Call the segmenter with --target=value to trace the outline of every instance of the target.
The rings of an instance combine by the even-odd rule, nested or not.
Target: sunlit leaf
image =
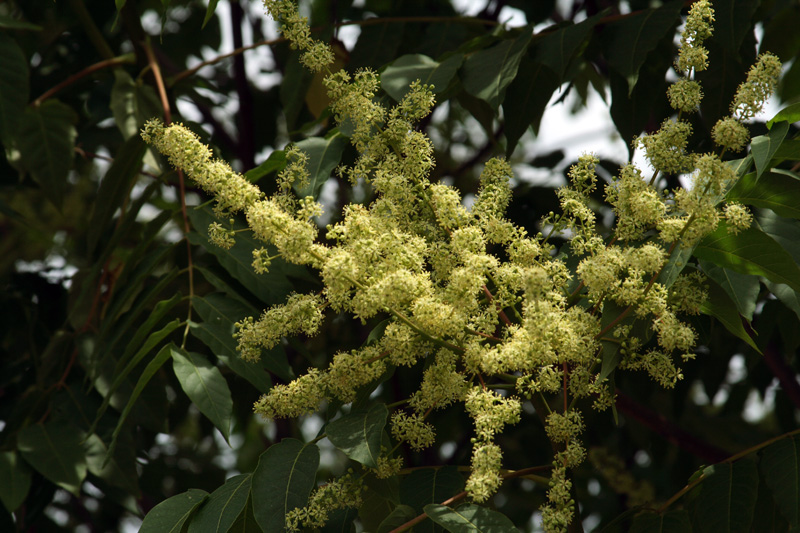
[[[254,509],[255,519],[265,533],[284,533],[286,524],[285,517],[289,511],[306,505],[310,492],[314,488],[316,471],[319,464],[319,448],[313,443],[305,444],[295,439],[284,439],[280,443],[271,445],[260,457],[252,478],[251,492],[254,500],[260,503]]]
[[[800,204],[798,200],[800,196],[800,181],[784,175],[771,172],[763,175],[759,180],[753,173],[743,176],[729,192],[726,196],[727,201],[734,201],[758,207],[768,208],[782,216],[800,219]]]
[[[54,483],[77,496],[80,492],[81,485],[87,474],[87,468],[82,440],[82,433],[74,425],[62,420],[55,420],[45,423],[40,423],[28,426],[22,429],[17,436],[17,446],[23,458],[41,474]]]
[[[751,152],[753,156],[757,171],[756,176],[757,181],[769,168],[769,163],[778,150],[785,137],[789,129],[789,122],[778,122],[773,127],[768,134],[756,137],[751,140]]]
[[[727,294],[735,305],[737,311],[749,321],[753,320],[753,314],[755,310],[757,298],[760,290],[760,282],[757,276],[742,274],[705,261],[700,261],[700,265],[704,273],[718,284]]]
[[[334,169],[339,165],[344,148],[349,144],[349,139],[336,130],[324,138],[318,137],[312,137],[295,143],[308,157],[309,182],[301,188],[295,184],[295,191],[300,199],[310,195],[317,200],[325,182],[330,178]]]
[[[400,57],[389,65],[381,74],[381,86],[395,101],[400,101],[409,89],[409,85],[416,80],[420,80],[421,84],[433,85],[433,92],[438,94],[444,91],[450,83],[464,59],[462,54],[449,55],[442,63],[422,54],[409,54]]]
[[[767,127],[771,129],[774,124],[780,122],[784,122],[792,123],[800,121],[800,103],[794,103],[784,108],[780,111],[771,119],[766,123]]]
[[[743,340],[755,350],[760,353],[760,351],[755,342],[744,328],[741,317],[734,303],[726,292],[715,282],[711,278],[705,282],[709,289],[709,297],[701,306],[701,312],[718,319],[725,327],[730,332],[739,338]],[[758,284],[757,277],[755,282]]]
[[[424,511],[432,520],[452,533],[515,533],[519,531],[514,525],[509,518],[499,512],[473,504],[464,504],[455,509],[443,505],[429,504],[424,507]]]
[[[367,411],[360,411],[352,412],[340,418],[329,423],[326,428],[327,435],[332,444],[341,450],[350,458],[372,468],[377,468],[377,459],[380,454],[382,431],[386,423],[388,412],[385,405],[381,403],[376,403]]]
[[[208,496],[208,492],[198,489],[189,489],[189,490],[163,501],[154,507],[145,517],[139,530],[140,533],[180,533],[189,517],[194,513],[197,508]]]
[[[171,344],[170,350],[175,374],[179,381],[183,390],[194,404],[220,431],[227,441],[230,435],[233,405],[232,397],[227,382],[218,368],[210,363],[202,354],[186,351]]]

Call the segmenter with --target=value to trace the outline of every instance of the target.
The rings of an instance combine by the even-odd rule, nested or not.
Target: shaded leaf
[[[9,512],[14,512],[25,500],[31,487],[31,472],[28,466],[19,456],[15,450],[0,452],[0,477],[3,481],[0,485],[0,500]]]
[[[138,533],[180,533],[186,521],[194,512],[197,508],[208,496],[208,492],[198,489],[190,489],[185,492],[164,500],[153,508],[145,517]]]
[[[360,411],[352,412],[340,418],[329,423],[326,428],[326,433],[332,444],[341,450],[350,458],[372,468],[377,468],[377,459],[380,454],[382,431],[386,423],[388,412],[384,404],[374,404],[368,411]]]
[[[252,474],[241,474],[230,478],[220,487],[210,494],[203,504],[192,518],[188,529],[189,533],[226,533],[245,510],[249,499]]]
[[[780,111],[771,119],[766,124],[766,126],[771,129],[774,123],[785,122],[792,123],[800,121],[800,103],[794,103],[784,108]]]
[[[260,502],[254,509],[255,519],[265,533],[283,533],[286,525],[285,517],[289,511],[306,505],[310,492],[314,488],[316,471],[319,464],[319,448],[313,443],[305,444],[295,439],[283,439],[280,443],[271,445],[260,457],[252,478],[251,492],[254,500]]]
[[[758,222],[763,231],[779,244],[789,253],[796,263],[800,264],[800,220],[781,217],[769,209],[762,209],[758,214]]]
[[[352,72],[365,67],[378,68],[394,60],[397,56],[397,51],[403,41],[405,24],[401,22],[389,21],[390,22],[372,24],[361,28],[361,32],[355,45],[350,53],[350,58],[347,69]]]
[[[726,223],[722,221],[716,231],[704,238],[695,249],[694,253],[698,258],[713,262],[720,266],[745,274],[762,275],[773,282],[786,284],[796,290],[800,291],[800,268],[791,256],[776,242],[759,229],[752,227],[735,235],[728,233]]]
[[[784,517],[793,529],[800,527],[800,436],[792,435],[776,442],[763,449],[760,453],[759,467],[765,482],[770,489],[774,500]]]
[[[228,530],[229,533],[262,533],[262,530],[256,521],[253,510],[252,497],[249,498],[245,507],[235,521]]]
[[[757,276],[742,274],[716,265],[705,261],[700,261],[700,265],[704,273],[718,284],[727,294],[739,313],[750,321],[752,320],[756,305],[756,301],[760,290],[760,282]]]
[[[521,59],[518,73],[508,88],[506,97],[503,102],[503,109],[505,120],[505,133],[507,141],[506,157],[510,157],[514,150],[520,138],[531,125],[537,133],[542,116],[552,94],[559,86],[557,77],[551,69],[542,63],[536,63],[525,53]]]
[[[281,171],[286,165],[285,150],[275,150],[270,154],[266,160],[256,167],[253,168],[244,173],[245,178],[254,183],[271,173]]]
[[[766,285],[772,294],[776,296],[784,305],[795,313],[800,320],[800,293],[796,292],[786,285],[781,284],[777,284],[767,281]]]
[[[85,443],[87,468],[89,472],[105,481],[111,485],[124,489],[127,493],[137,495],[139,491],[136,455],[132,438],[127,439],[123,438],[122,446],[117,445],[113,456],[108,457],[108,447],[97,434],[90,434]]]
[[[800,204],[797,200],[800,196],[800,181],[781,174],[767,173],[758,179],[753,172],[740,178],[736,184],[726,195],[726,200],[739,202],[744,204],[771,209],[782,216],[800,219]]]
[[[473,504],[464,504],[455,509],[443,505],[431,504],[425,506],[424,511],[432,520],[452,533],[465,533],[469,532],[484,533],[510,533],[519,531],[507,516],[495,511]]]
[[[418,79],[423,84],[432,85],[434,93],[439,94],[447,88],[464,59],[463,54],[455,54],[448,57],[443,61],[439,62],[425,55],[419,54],[409,54],[400,57],[389,65],[381,74],[381,86],[395,101],[400,101],[408,91],[411,83]]]
[[[673,511],[668,511],[662,514],[657,513],[647,512],[638,515],[633,519],[629,533],[683,533],[691,531],[691,525],[688,513],[684,510],[677,510]]]
[[[513,80],[517,73],[521,58],[525,52],[532,36],[532,25],[521,29],[520,33],[516,38],[504,40],[490,48],[478,51],[467,57],[462,68],[462,82],[466,92],[486,102],[494,111],[503,102],[506,90]]]
[[[415,470],[403,478],[400,485],[400,499],[401,503],[411,506],[418,514],[423,512],[426,505],[431,504],[437,504],[444,501],[462,491],[464,487],[464,479],[455,466],[447,466],[440,468],[428,468]],[[415,526],[415,531],[422,532],[430,532],[434,531],[433,522],[425,521]]]
[[[381,523],[377,529],[377,533],[388,533],[392,531],[413,519],[419,514],[410,506],[401,504],[394,508],[394,509]]]
[[[743,340],[755,350],[761,353],[756,344],[744,328],[740,315],[734,303],[728,295],[712,278],[706,281],[709,288],[709,296],[701,306],[701,312],[718,319],[724,325],[726,329],[737,337]],[[757,277],[755,282],[758,284]]]
[[[203,21],[202,28],[204,28],[213,16],[219,0],[209,0],[209,1],[205,16]]]
[[[3,14],[0,18],[0,28],[4,28],[14,30],[24,30],[41,31],[43,27],[29,22],[17,19]]]
[[[347,508],[343,509],[338,509],[330,513],[328,520],[321,530],[322,533],[350,533],[355,531],[354,521],[358,516],[358,509],[352,508]]]
[[[576,57],[582,50],[586,43],[591,31],[599,20],[600,16],[596,15],[576,24],[572,24],[558,29],[546,35],[539,40],[535,42],[535,62],[543,64],[555,73],[559,84],[563,83],[568,69]]]
[[[0,31],[0,139],[5,145],[12,139],[16,137],[16,131],[29,97],[29,81],[28,62],[24,53],[15,40],[8,34]]]
[[[84,449],[81,443],[82,433],[72,424],[62,420],[55,420],[48,422],[27,426],[20,431],[17,438],[17,446],[23,458],[32,466],[45,477],[54,483],[77,496],[80,492],[80,487],[87,474],[87,466],[85,460]]]
[[[756,137],[751,140],[751,150],[757,171],[756,176],[757,181],[769,168],[769,164],[775,154],[784,140],[789,129],[789,122],[778,122],[767,134]]]
[[[16,138],[24,167],[41,187],[49,200],[55,205],[60,207],[66,187],[67,176],[72,166],[74,145],[76,134],[74,123],[78,120],[75,112],[68,106],[52,98],[39,106],[26,108],[19,125]]]
[[[308,157],[309,182],[301,188],[295,184],[294,189],[299,198],[310,196],[317,200],[324,184],[330,177],[333,170],[339,165],[344,148],[348,145],[349,140],[337,130],[333,130],[325,138],[313,137],[295,143]]]
[[[664,36],[672,31],[674,27],[680,20],[680,13],[683,2],[678,0],[666,4],[658,8],[646,9],[617,20],[605,26],[602,33],[600,41],[609,66],[618,72],[628,83],[628,94],[630,95],[637,82],[640,70],[650,52],[654,50]]]
[[[758,490],[759,479],[756,465],[753,461],[742,460],[732,463],[720,463],[705,468],[703,474],[705,478],[699,486],[699,494],[694,502],[694,511],[691,522],[695,531],[714,531],[722,533],[746,532],[750,531]]]
[[[758,7],[758,3],[750,2],[741,2],[734,0],[718,0],[713,3],[715,13],[713,41],[726,49],[729,53],[738,54],[747,33],[752,31],[753,25],[753,14]]]
[[[195,405],[220,431],[227,441],[229,440],[233,406],[231,393],[226,381],[217,367],[212,365],[203,355],[193,352],[188,352],[171,344],[170,350],[175,374],[179,381],[183,390]]]

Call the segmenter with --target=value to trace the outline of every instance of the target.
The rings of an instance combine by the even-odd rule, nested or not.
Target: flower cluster
[[[265,273],[276,257],[317,271],[324,287],[315,294],[293,294],[283,303],[237,323],[236,337],[242,357],[252,361],[290,335],[315,335],[329,310],[364,322],[375,317],[389,318],[383,334],[373,343],[349,352],[336,352],[325,368],[311,368],[290,383],[276,385],[255,403],[255,411],[268,418],[295,417],[316,411],[326,399],[352,403],[359,389],[371,390],[388,367],[425,365],[418,389],[396,407],[390,418],[391,437],[417,451],[434,445],[437,431],[426,419],[432,411],[461,404],[474,422],[471,472],[466,487],[473,501],[485,502],[502,486],[502,451],[496,440],[507,426],[521,421],[523,403],[532,398],[559,397],[558,411],[547,404],[546,433],[557,449],[543,516],[546,531],[564,531],[575,515],[569,471],[584,462],[586,454],[580,439],[584,417],[567,401],[591,397],[597,410],[613,405],[614,390],[598,371],[604,344],[619,345],[620,370],[641,371],[666,388],[683,377],[677,360],[692,358],[697,334],[680,316],[699,312],[706,297],[701,274],[661,276],[680,247],[692,247],[725,220],[732,232],[748,228],[752,216],[739,204],[718,205],[738,176],[718,155],[689,152],[690,124],[681,120],[666,120],[659,130],[636,141],[657,173],[648,181],[634,164],[624,165],[603,191],[616,219],[612,237],[599,232],[596,219],[597,158],[586,154],[569,171],[569,184],[557,191],[561,214],[547,216],[542,226],[569,236],[571,260],[567,262],[540,232],[534,235],[504,218],[511,198],[512,169],[506,160],[490,159],[481,173],[479,189],[470,208],[455,188],[428,180],[434,164],[432,142],[414,126],[434,107],[432,88],[416,82],[396,106],[388,108],[379,101],[380,82],[377,73],[365,69],[351,74],[340,70],[324,78],[335,120],[346,128],[359,157],[336,172],[354,183],[367,183],[375,196],[369,203],[345,205],[341,217],[322,232],[314,220],[322,208],[313,198],[295,198],[293,192],[308,180],[308,157],[296,148],[286,149],[287,167],[278,175],[279,192],[269,197],[221,162],[184,127],[149,121],[142,136],[217,199],[217,212],[225,217],[241,212],[262,248],[254,252],[254,270]],[[714,16],[708,1],[694,2],[681,37],[681,49],[676,66],[682,77],[669,91],[670,104],[682,114],[698,108],[703,92],[691,76],[708,65],[703,41],[711,36]],[[764,55],[736,96],[732,116],[715,129],[714,138],[731,150],[745,142],[738,127],[762,105],[781,67]],[[314,71],[325,71],[332,60],[328,46],[314,41],[291,0],[267,0],[266,5],[294,47],[304,50],[303,62]],[[289,513],[290,529],[323,526],[329,510],[359,504],[358,482],[348,476],[318,489],[308,507]],[[687,174],[692,186],[665,192],[656,181],[658,173]],[[381,478],[396,474],[402,463],[384,449],[374,470]],[[228,247],[236,235],[217,222],[210,229],[213,241]]]

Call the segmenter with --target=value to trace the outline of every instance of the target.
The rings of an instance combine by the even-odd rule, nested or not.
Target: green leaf
[[[578,55],[582,53],[591,31],[601,18],[598,14],[577,24],[571,24],[547,34],[535,43],[535,62],[543,64],[556,74],[556,81],[560,84],[566,81],[565,77],[569,68]]]
[[[691,525],[688,513],[684,510],[676,510],[674,511],[668,511],[662,514],[650,512],[645,512],[638,515],[633,519],[629,533],[683,533],[691,531]]]
[[[646,9],[619,19],[605,26],[601,35],[600,42],[609,65],[628,81],[628,95],[630,96],[638,80],[639,72],[647,57],[657,46],[661,40],[667,33],[671,33],[674,27],[680,20],[680,13],[683,2],[679,0],[664,5],[658,8]]]
[[[796,263],[800,264],[800,220],[781,217],[772,211],[767,209],[762,209],[758,214],[758,222],[764,232],[779,244],[790,254]]]
[[[470,532],[483,533],[510,533],[519,531],[508,517],[498,512],[473,504],[464,504],[455,509],[443,505],[431,504],[424,507],[424,511],[432,520],[452,533],[466,533]]]
[[[521,58],[525,52],[532,36],[532,26],[528,25],[524,27],[516,38],[505,40],[490,48],[479,51],[469,56],[464,63],[462,71],[462,81],[466,92],[486,102],[494,111],[503,102],[506,90],[516,76]]]
[[[741,317],[734,303],[722,287],[711,279],[706,282],[709,288],[709,297],[701,306],[701,313],[717,318],[724,325],[726,329],[737,337],[743,340],[755,350],[759,353],[761,353],[755,342],[746,331],[742,323]]]
[[[121,488],[130,494],[138,495],[139,491],[136,455],[133,438],[123,439],[122,446],[118,444],[112,457],[108,455],[108,447],[97,434],[91,434],[85,441],[87,467],[89,472],[105,481],[111,485]]]
[[[800,198],[800,181],[782,174],[768,173],[758,179],[753,172],[740,178],[736,184],[726,195],[726,200],[770,209],[782,216],[800,219],[800,204],[797,199]]]
[[[49,422],[27,426],[20,431],[17,438],[17,447],[24,459],[46,478],[68,491],[77,496],[80,492],[81,485],[86,476],[87,470],[85,459],[84,449],[81,443],[82,433],[72,424],[62,420],[54,420]]]
[[[767,281],[766,286],[774,296],[788,308],[796,314],[800,320],[800,293],[783,284],[777,284]]]
[[[113,433],[106,460],[113,456],[118,438],[121,431],[127,418],[145,387],[159,369],[170,357],[171,349],[171,345],[167,345],[162,348],[155,357],[145,368],[138,381],[126,405],[121,414],[116,427]]]
[[[317,200],[325,182],[330,178],[333,170],[339,165],[344,148],[348,145],[349,140],[336,129],[324,138],[318,137],[313,137],[300,141],[294,144],[308,155],[309,182],[304,187],[300,188],[295,185],[294,190],[299,198],[310,196]]]
[[[763,449],[760,453],[759,467],[765,482],[770,489],[774,500],[784,517],[793,529],[800,527],[800,436],[792,435],[778,441]]]
[[[704,471],[705,478],[699,488],[699,494],[694,502],[693,527],[694,531],[713,531],[721,533],[749,532],[753,519],[753,514],[757,497],[759,480],[757,468],[754,462],[749,460],[742,460],[732,463],[721,463],[707,467]]]
[[[170,350],[173,361],[173,369],[184,391],[194,404],[220,431],[227,441],[229,440],[233,406],[232,396],[226,380],[217,367],[212,365],[203,355],[193,352],[188,352],[173,345]]]
[[[400,499],[401,503],[411,506],[419,515],[427,504],[437,504],[444,501],[462,491],[464,487],[464,479],[455,466],[446,466],[441,468],[428,468],[415,470],[401,480],[400,489]],[[434,531],[433,523],[425,521],[414,527],[418,533]]]
[[[118,12],[123,8],[126,2],[126,0],[115,0],[115,4]]]
[[[252,496],[248,498],[248,499],[245,507],[235,521],[228,530],[228,533],[262,533],[262,530],[256,521],[253,509]]]
[[[77,120],[77,115],[70,107],[52,98],[39,106],[26,108],[18,128],[16,139],[24,167],[41,187],[49,200],[55,205],[60,207],[66,188],[67,175],[72,166],[74,145],[76,134],[74,124]]]
[[[140,129],[146,121],[152,118],[161,116],[162,112],[158,97],[153,88],[140,82],[135,82],[131,76],[124,70],[119,68],[114,70],[114,84],[111,91],[109,107],[114,117],[116,125],[125,139],[135,136],[138,137]]]
[[[326,428],[327,435],[332,444],[341,450],[350,458],[372,468],[377,468],[377,459],[380,454],[382,431],[386,423],[388,412],[385,404],[374,404],[368,411],[355,411],[329,423]]]
[[[254,183],[258,181],[265,176],[283,169],[287,163],[284,150],[275,150],[270,154],[266,160],[256,167],[253,168],[244,173],[245,178]]]
[[[362,27],[361,32],[355,45],[351,51],[347,70],[353,72],[360,68],[369,67],[375,69],[391,62],[398,56],[397,51],[403,42],[405,26],[404,22],[396,21],[383,22]]]
[[[283,533],[285,529],[285,516],[291,510],[305,506],[311,491],[314,487],[316,471],[319,464],[319,448],[313,443],[305,444],[295,439],[284,439],[278,444],[274,444],[261,454],[252,478],[251,492],[253,499],[260,503],[254,509],[256,521],[266,533]]]
[[[15,450],[0,452],[0,477],[3,481],[0,485],[0,500],[9,512],[14,512],[25,500],[31,487],[31,471],[25,462],[21,460],[19,456]]]
[[[774,123],[785,122],[792,123],[800,121],[800,103],[794,103],[784,108],[780,111],[771,119],[766,124],[767,128],[771,129]]]
[[[8,144],[10,140],[16,138],[17,129],[29,97],[29,70],[27,58],[22,50],[15,40],[5,32],[0,32],[0,139],[4,144]]]
[[[230,478],[210,495],[192,518],[187,533],[226,533],[245,509],[250,495],[252,474],[241,474]]]
[[[726,223],[722,221],[716,231],[704,238],[694,250],[694,254],[699,258],[744,274],[751,274],[765,277],[773,282],[786,284],[800,292],[800,269],[792,257],[780,245],[759,229],[752,227],[735,235],[728,233]]]
[[[202,26],[204,28],[213,16],[219,0],[209,0],[209,2],[204,19]]]
[[[183,529],[185,523],[198,507],[208,496],[208,492],[198,489],[189,489],[189,490],[163,501],[154,507],[145,517],[138,533],[180,533]]]
[[[90,220],[87,233],[88,253],[91,254],[95,249],[103,233],[109,230],[109,224],[114,214],[126,197],[139,172],[146,149],[146,145],[139,136],[131,136],[120,148],[116,154],[112,164],[101,181]]]
[[[768,134],[759,136],[752,139],[751,144],[751,150],[757,170],[756,181],[770,168],[769,164],[775,154],[784,140],[789,129],[789,122],[779,122],[770,130]]]
[[[377,533],[388,533],[392,531],[413,519],[419,514],[414,508],[406,505],[398,505],[381,523],[377,529]]]
[[[193,301],[196,309],[205,322],[191,330],[211,348],[222,361],[239,375],[251,381],[256,387],[270,389],[271,381],[265,370],[275,374],[285,381],[291,381],[295,376],[289,364],[283,347],[279,345],[270,350],[263,350],[260,362],[249,362],[242,359],[236,350],[237,344],[233,336],[235,329],[234,323],[257,312],[248,305],[243,305],[236,300],[226,297],[219,293],[212,293],[203,298],[195,297]]]
[[[542,63],[536,63],[525,53],[521,59],[517,75],[507,89],[506,97],[503,102],[503,111],[505,119],[505,133],[507,141],[506,157],[510,157],[514,150],[520,138],[531,125],[537,133],[543,113],[553,93],[559,86],[557,77],[551,69]]]
[[[390,64],[381,74],[381,87],[394,99],[399,102],[408,91],[411,83],[418,79],[422,84],[433,85],[433,93],[440,94],[447,88],[464,60],[463,54],[456,54],[448,56],[444,61],[439,62],[425,55],[419,54],[410,54],[402,56]]]
[[[719,285],[727,294],[735,305],[737,311],[751,322],[756,305],[756,301],[760,290],[760,282],[757,276],[742,274],[701,260],[699,264],[705,274]]]
[[[713,42],[720,45],[737,58],[747,33],[752,32],[753,22],[753,14],[758,7],[758,3],[750,2],[740,2],[732,0],[714,2],[715,13]]]
[[[42,31],[43,27],[29,22],[10,17],[6,15],[2,15],[0,18],[0,28],[10,29],[11,30],[25,30]]]
[[[261,301],[268,305],[282,303],[291,291],[293,287],[286,275],[290,272],[300,275],[308,274],[304,268],[286,264],[283,260],[277,259],[272,262],[269,273],[261,275],[255,273],[252,266],[253,250],[263,248],[262,243],[256,240],[243,221],[235,220],[233,230],[245,230],[236,234],[236,244],[228,250],[218,247],[208,240],[208,228],[211,223],[217,221],[208,205],[188,210],[188,216],[197,233],[189,233],[188,238],[192,244],[200,245],[215,256],[225,270]]]

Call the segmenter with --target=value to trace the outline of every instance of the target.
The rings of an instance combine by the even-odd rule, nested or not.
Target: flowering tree
[[[800,528],[800,438],[795,326],[800,314],[800,224],[796,128],[800,104],[787,105],[765,124],[753,123],[774,91],[791,101],[795,64],[781,80],[782,62],[800,49],[779,39],[783,11],[757,14],[768,29],[756,55],[754,9],[731,2],[675,2],[630,11],[573,9],[574,24],[553,9],[520,5],[530,25],[512,28],[497,23],[500,11],[488,5],[481,18],[452,17],[442,2],[442,16],[387,15],[378,4],[344,10],[314,2],[311,16],[327,22],[314,32],[291,0],[264,2],[284,37],[271,41],[284,73],[278,92],[284,112],[268,158],[256,167],[253,117],[241,116],[236,171],[200,140],[206,131],[172,120],[174,97],[203,101],[202,81],[185,81],[220,58],[164,77],[167,61],[147,39],[134,40],[142,20],[132,0],[116,2],[136,55],[116,57],[78,0],[74,7],[98,49],[111,55],[62,83],[65,87],[102,68],[115,67],[109,106],[121,137],[76,254],[51,249],[83,267],[73,278],[65,321],[34,360],[38,378],[9,417],[2,467],[13,482],[0,491],[15,528],[28,527],[27,510],[43,499],[31,487],[65,490],[89,512],[88,496],[146,512],[141,531],[428,530],[658,530],[786,531]],[[611,97],[610,112],[622,138],[634,139],[621,166],[584,153],[546,201],[513,176],[528,134],[559,87],[585,101],[590,89]],[[69,179],[48,160],[50,148],[73,151],[73,109],[45,93],[22,112],[11,105],[19,89],[4,85],[3,129],[9,164],[34,178],[42,196],[57,204]],[[214,432],[234,447],[236,464],[206,477],[195,456],[206,453],[221,464]],[[200,476],[166,483],[158,458],[184,456]],[[354,49],[331,36],[330,12],[363,26]],[[233,63],[240,114],[254,109],[240,48]],[[747,395],[772,389],[776,399],[757,424],[746,418]],[[19,39],[4,34],[4,46],[19,57],[5,68],[22,79],[29,70]],[[155,87],[133,78],[120,66],[138,60]],[[183,252],[162,228],[172,219],[183,233]],[[211,202],[194,207],[185,200],[194,183]],[[144,472],[158,481],[135,506]],[[485,147],[458,138],[482,126]],[[142,224],[141,208],[156,205],[164,214]],[[157,181],[136,189],[143,163]],[[515,211],[515,202],[535,204],[535,213]],[[205,9],[204,23],[214,20],[214,0]],[[177,185],[172,201],[161,183]],[[457,160],[459,145],[475,153]]]

